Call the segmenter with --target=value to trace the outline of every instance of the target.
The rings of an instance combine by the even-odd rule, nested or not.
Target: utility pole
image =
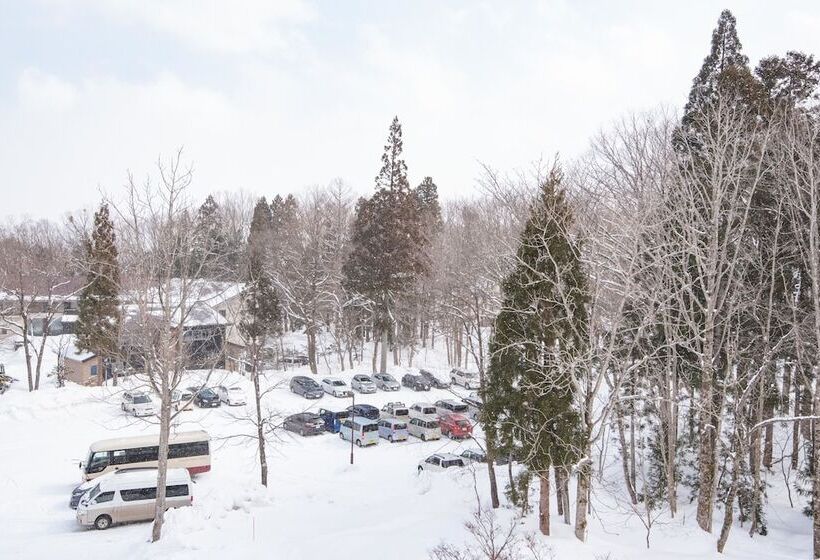
[[[355,412],[351,409],[350,422],[351,420],[350,441],[350,464],[353,465],[354,463],[354,433],[353,433],[355,425]],[[352,407],[355,407],[355,394],[351,387]]]

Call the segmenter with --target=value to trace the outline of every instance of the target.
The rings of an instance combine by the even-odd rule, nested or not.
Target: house
[[[110,367],[103,363],[103,359],[92,352],[86,352],[78,350],[73,344],[67,349],[63,362],[65,372],[64,375],[66,380],[82,385],[91,386],[101,385],[104,381],[110,371]]]
[[[0,339],[23,334],[23,320],[20,313],[21,295],[28,314],[28,334],[32,336],[42,336],[44,329],[48,329],[48,335],[73,334],[76,321],[80,294],[85,284],[85,278],[77,276],[45,277],[32,275],[17,278],[4,289],[0,288]]]

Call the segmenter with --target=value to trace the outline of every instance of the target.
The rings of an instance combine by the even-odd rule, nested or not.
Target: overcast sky
[[[753,64],[761,57],[794,49],[820,54],[820,8],[817,1],[658,2],[570,1],[425,1],[385,2],[266,0],[241,2],[114,0],[0,0],[0,216],[15,214],[50,217],[98,203],[100,190],[117,191],[130,169],[139,178],[150,172],[158,156],[171,154],[180,146],[195,169],[194,196],[201,199],[211,191],[244,190],[260,195],[294,192],[340,177],[361,193],[371,192],[390,120],[397,114],[404,126],[406,158],[412,185],[430,174],[445,198],[473,193],[481,162],[506,171],[559,151],[566,159],[584,150],[590,136],[620,115],[664,105],[679,109],[708,49],[711,32],[723,6],[735,12],[742,43]]]

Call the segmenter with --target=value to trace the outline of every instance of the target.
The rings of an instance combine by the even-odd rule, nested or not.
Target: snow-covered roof
[[[65,357],[80,362],[84,362],[96,356],[96,354],[92,352],[88,351],[83,351],[79,350],[76,346],[76,339],[75,341],[72,336],[72,342],[68,346],[65,353]]]

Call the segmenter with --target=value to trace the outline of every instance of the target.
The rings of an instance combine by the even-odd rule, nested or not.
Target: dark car
[[[416,391],[430,391],[430,385],[422,376],[418,375],[411,374],[407,374],[402,377],[401,382],[403,386],[410,388]]]
[[[193,401],[199,408],[214,408],[220,406],[220,398],[210,387],[200,387],[192,386],[194,387],[187,387],[190,392],[195,394]]]
[[[294,393],[309,399],[320,399],[324,394],[324,390],[315,380],[305,376],[294,376],[290,382],[290,390]]]
[[[322,434],[325,430],[325,425],[324,421],[318,414],[307,412],[302,412],[287,417],[284,421],[283,427],[289,431],[298,433],[302,436],[315,435]]]
[[[329,432],[333,433],[337,433],[339,432],[342,421],[350,417],[350,413],[346,410],[337,412],[322,408],[320,408],[318,414],[322,419],[324,423],[324,429]]]
[[[310,362],[308,356],[300,354],[292,355],[286,356],[281,359],[282,363],[289,365],[302,365],[300,366],[308,365]]]
[[[380,415],[380,411],[377,407],[366,404],[356,404],[345,409],[355,417],[357,416],[364,417],[371,420],[378,420]]]
[[[446,389],[450,388],[450,383],[442,380],[437,377],[431,372],[422,368],[419,372],[419,374],[431,387],[439,389]]]

